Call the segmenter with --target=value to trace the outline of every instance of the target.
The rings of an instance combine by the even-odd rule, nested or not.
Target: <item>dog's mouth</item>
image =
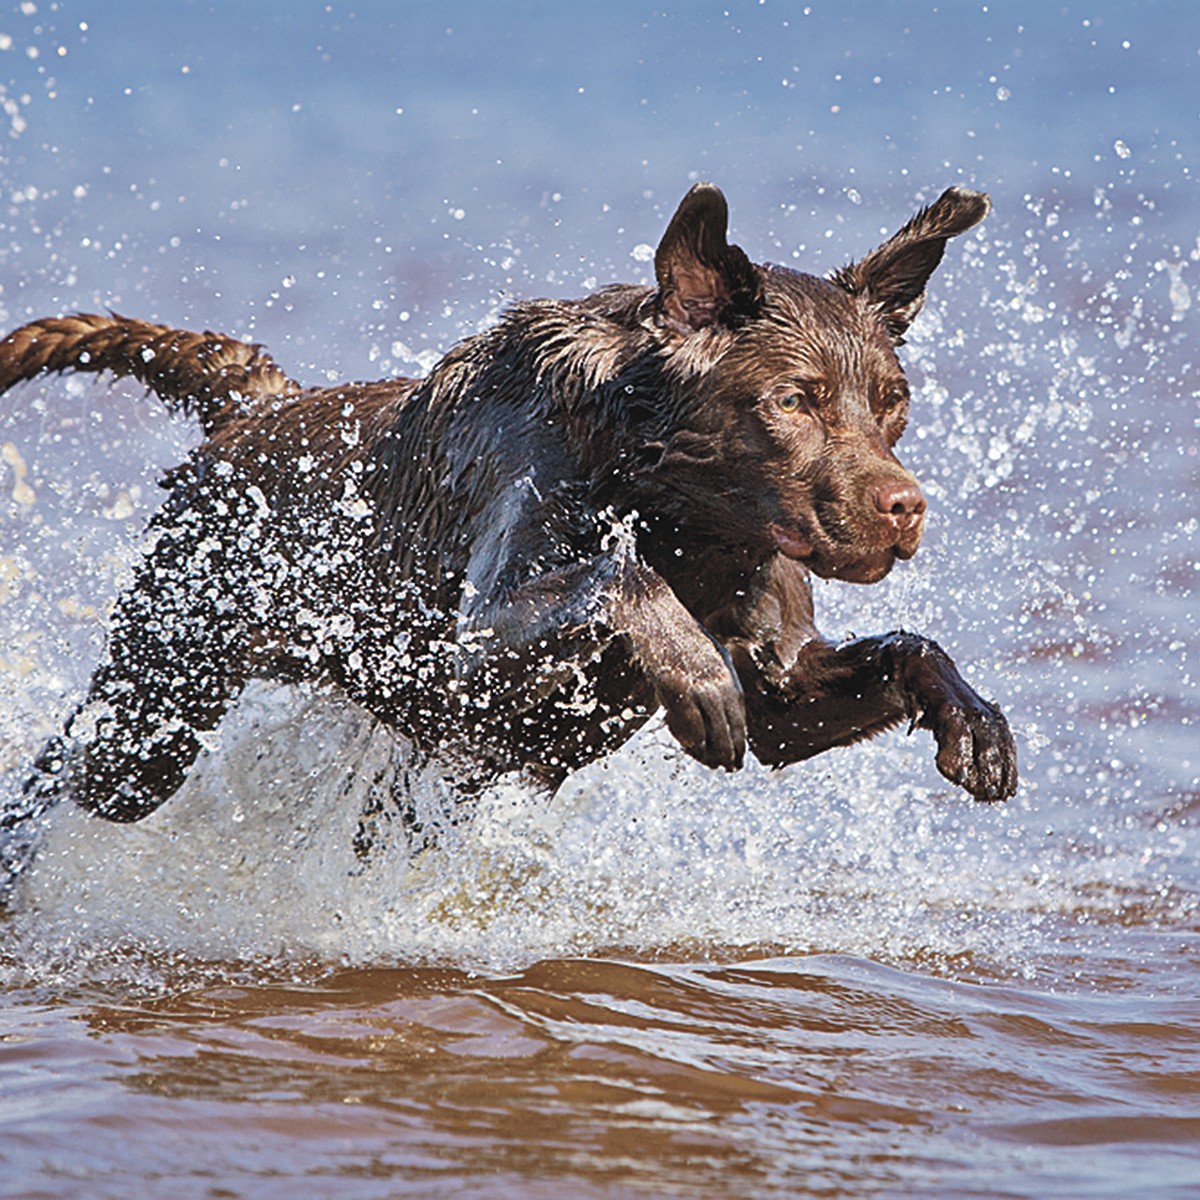
[[[815,554],[815,548],[811,540],[803,534],[774,522],[771,527],[771,533],[777,549],[787,557],[799,561],[805,561]]]
[[[897,559],[907,560],[915,554],[918,543],[874,547],[865,551],[838,544],[822,534],[811,534],[794,525],[773,523],[769,529],[776,549],[786,557],[801,562],[819,577],[859,583],[872,583],[886,577]]]

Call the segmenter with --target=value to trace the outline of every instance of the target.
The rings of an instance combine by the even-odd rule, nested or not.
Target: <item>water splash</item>
[[[1167,878],[1119,847],[1079,860],[1077,843],[1041,829],[1031,809],[980,809],[939,789],[896,782],[912,762],[895,763],[896,746],[834,752],[823,765],[776,773],[752,766],[737,777],[714,775],[683,758],[662,730],[648,732],[621,754],[573,779],[553,801],[504,782],[482,797],[472,820],[456,825],[444,819],[452,799],[438,771],[428,770],[415,789],[425,830],[441,824],[435,843],[415,854],[404,822],[384,817],[365,860],[354,853],[358,823],[381,779],[412,764],[405,747],[362,712],[330,696],[259,683],[248,692],[180,793],[154,815],[132,826],[110,825],[63,805],[47,819],[42,849],[20,885],[12,926],[28,963],[78,961],[93,972],[96,946],[135,955],[168,951],[210,960],[447,963],[491,970],[512,969],[546,957],[603,953],[706,958],[763,953],[831,951],[943,970],[1030,974],[1080,913],[1128,904]]]

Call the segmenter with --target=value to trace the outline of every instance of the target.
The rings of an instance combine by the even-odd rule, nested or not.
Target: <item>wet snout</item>
[[[817,575],[859,582],[873,582],[885,576],[897,559],[911,559],[920,545],[927,503],[918,482],[885,447],[880,448],[861,441],[837,446],[837,453],[827,454],[820,470],[786,498],[783,519],[770,527],[778,550],[787,556],[805,562]]]
[[[910,558],[919,545],[926,507],[924,495],[915,478],[896,464],[895,474],[877,483],[872,492],[873,508],[884,528],[884,538],[890,538],[899,558]]]
[[[910,559],[921,544],[927,501],[915,477],[901,464],[877,428],[860,429],[847,422],[826,439],[817,460],[798,460],[779,491],[779,516],[769,527],[777,550],[788,557],[803,562],[818,576],[861,582],[874,582],[886,575],[897,559]]]

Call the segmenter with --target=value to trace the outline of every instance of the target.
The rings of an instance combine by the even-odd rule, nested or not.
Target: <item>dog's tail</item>
[[[198,333],[130,319],[116,315],[78,314],[66,317],[42,319],[23,326],[0,341],[0,393],[43,372],[111,372],[118,377],[130,375],[146,385],[171,408],[196,414],[207,436],[233,417],[256,407],[263,399],[296,396],[301,390],[259,346],[210,332]]]

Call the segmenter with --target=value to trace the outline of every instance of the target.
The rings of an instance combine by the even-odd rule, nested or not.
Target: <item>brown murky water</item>
[[[346,969],[301,982],[267,978],[193,987],[139,1000],[123,990],[24,1000],[17,1021],[9,1004],[0,1059],[6,1195],[620,1197],[1133,1195],[1148,1175],[1158,1196],[1195,1194],[1195,1148],[1200,1138],[1200,1003],[1193,998],[1111,995],[1124,979],[1097,980],[1077,994],[929,978],[843,956],[815,955],[703,966],[549,959],[507,976],[478,976],[454,970]]]

